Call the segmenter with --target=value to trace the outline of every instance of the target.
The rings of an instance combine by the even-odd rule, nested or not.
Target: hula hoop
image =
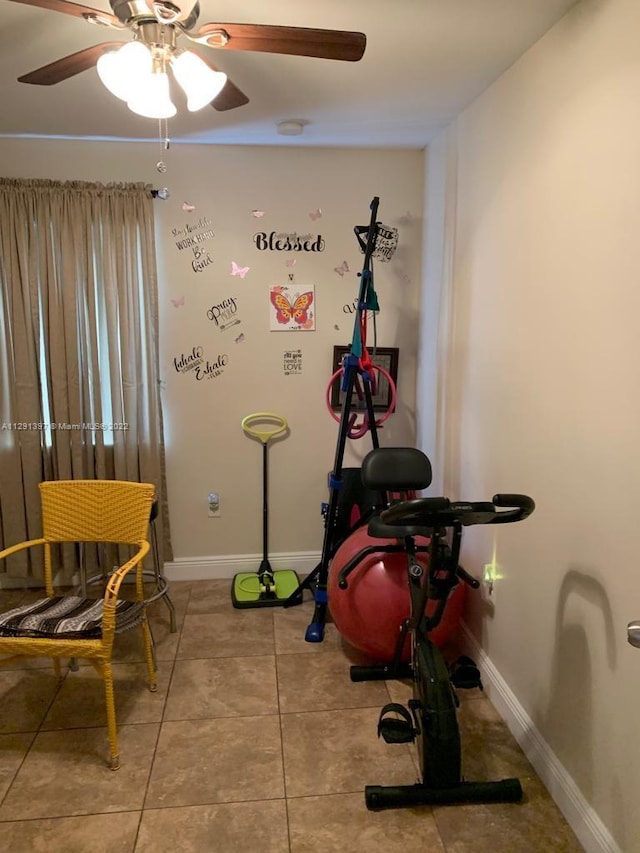
[[[376,427],[381,427],[394,411],[396,403],[396,388],[393,380],[387,370],[376,364],[370,364],[371,368],[384,376],[389,384],[391,395],[390,403],[385,413],[375,420]],[[357,422],[358,412],[349,417],[348,437],[354,439],[363,437],[369,431],[369,416],[366,410],[363,413],[362,423]],[[333,411],[331,404],[331,392],[333,384],[336,379],[344,373],[344,368],[340,367],[332,376],[327,387],[326,396],[326,402],[327,408],[332,418],[339,423],[341,419],[339,415]]]

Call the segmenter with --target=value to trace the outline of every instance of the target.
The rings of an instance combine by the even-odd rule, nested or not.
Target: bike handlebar
[[[419,536],[433,537],[435,531],[456,525],[465,526],[516,522],[527,518],[535,509],[535,503],[530,497],[520,494],[503,493],[494,495],[492,502],[453,502],[444,497],[428,497],[412,499],[396,503],[381,512],[378,523],[375,518],[369,523],[369,532],[373,537],[398,539]],[[353,556],[339,572],[338,588],[346,589],[348,576],[368,554],[380,552],[396,552],[397,546],[371,545],[366,547]],[[479,582],[457,565],[456,575],[474,588],[478,588]]]
[[[535,503],[529,496],[518,494],[496,494],[491,502],[453,502],[443,497],[430,497],[413,499],[395,504],[381,512],[380,519],[384,524],[400,527],[406,526],[443,527],[458,523],[463,525],[511,523],[525,519],[534,511]]]
[[[500,508],[513,507],[517,508],[505,512],[497,513],[496,517],[492,523],[508,523],[523,520],[533,513],[535,506],[533,499],[528,496],[520,494],[498,494],[493,496],[493,502],[495,506]]]

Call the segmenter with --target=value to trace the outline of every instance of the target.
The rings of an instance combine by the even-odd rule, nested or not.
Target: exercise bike
[[[450,590],[461,581],[477,589],[480,583],[459,565],[462,528],[478,524],[503,524],[524,520],[536,506],[531,498],[518,494],[499,494],[490,502],[455,502],[443,497],[416,498],[392,503],[369,521],[368,532],[371,537],[394,540],[394,544],[368,546],[355,555],[339,572],[338,588],[348,589],[349,576],[365,556],[376,551],[405,552],[410,600],[410,614],[400,627],[394,660],[391,664],[350,667],[351,681],[411,678],[414,696],[406,706],[390,702],[381,711],[377,733],[388,743],[416,743],[421,779],[417,784],[398,786],[365,786],[366,807],[372,810],[433,804],[515,802],[522,798],[522,789],[519,779],[512,778],[495,781],[470,782],[463,779],[461,771],[461,744],[457,718],[458,701],[455,688],[480,686],[480,675],[472,660],[466,657],[461,671],[450,670],[441,652],[428,636],[441,620]],[[366,488],[401,493],[414,478],[416,469],[431,465],[422,451],[405,448],[376,448],[363,459],[361,475]],[[416,537],[428,537],[428,562],[419,562],[416,555],[425,548],[416,546]],[[411,651],[409,663],[402,663],[402,652],[409,634]],[[427,616],[428,601],[436,602]]]

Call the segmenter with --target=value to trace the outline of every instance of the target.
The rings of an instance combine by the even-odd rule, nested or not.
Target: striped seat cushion
[[[0,636],[63,639],[95,639],[101,636],[104,599],[89,599],[76,596],[54,596],[12,609],[0,615]],[[116,633],[121,633],[133,627],[141,621],[143,613],[144,603],[119,599],[116,604]]]

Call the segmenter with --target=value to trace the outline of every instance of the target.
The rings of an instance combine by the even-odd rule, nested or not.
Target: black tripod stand
[[[313,593],[315,604],[313,617],[305,632],[305,641],[322,643],[328,603],[327,582],[330,562],[336,549],[336,526],[340,493],[343,486],[343,461],[353,404],[352,399],[356,384],[360,382],[373,448],[379,447],[372,397],[372,373],[364,367],[368,360],[362,336],[362,317],[367,310],[379,311],[376,293],[373,287],[372,259],[375,251],[379,225],[376,220],[380,198],[375,197],[371,204],[371,218],[368,226],[356,226],[354,230],[359,243],[364,252],[363,268],[360,277],[358,303],[350,352],[343,361],[343,375],[341,389],[344,393],[334,464],[329,478],[330,496],[324,516],[325,522],[321,561],[284,603],[285,608],[299,603],[305,587]]]

